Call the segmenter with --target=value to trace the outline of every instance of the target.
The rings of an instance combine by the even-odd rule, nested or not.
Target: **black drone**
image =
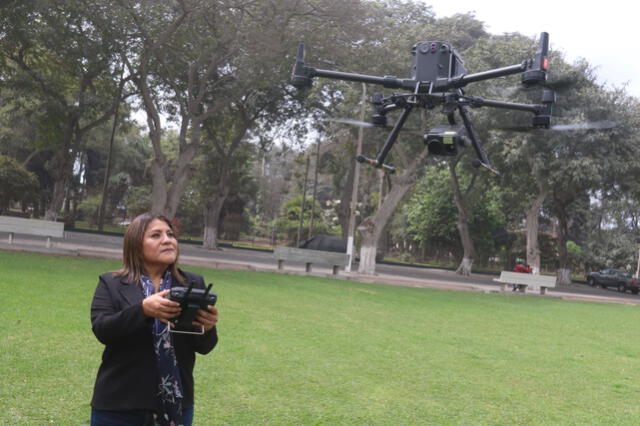
[[[522,84],[527,87],[544,84],[547,78],[549,34],[542,32],[535,56],[517,65],[467,75],[461,56],[448,44],[436,41],[426,41],[415,44],[411,50],[413,57],[412,79],[400,79],[393,76],[380,77],[336,71],[317,69],[306,65],[304,61],[304,44],[300,45],[292,75],[292,84],[299,89],[311,87],[313,77],[322,77],[380,85],[386,88],[407,90],[408,93],[393,94],[386,97],[380,93],[373,93],[372,100],[373,108],[372,125],[386,128],[387,122],[386,114],[395,110],[403,110],[399,118],[395,123],[382,148],[374,160],[361,155],[356,160],[393,173],[395,168],[384,161],[409,115],[414,108],[432,109],[440,105],[450,124],[437,126],[422,136],[430,154],[441,156],[456,156],[458,149],[470,143],[474,148],[478,158],[474,160],[473,164],[497,175],[497,171],[492,168],[467,108],[485,106],[530,112],[534,114],[532,128],[550,128],[552,107],[556,94],[550,90],[543,90],[541,103],[535,105],[489,100],[476,96],[465,95],[462,88],[471,83],[514,74],[522,73]],[[457,109],[464,125],[456,124],[454,113]]]

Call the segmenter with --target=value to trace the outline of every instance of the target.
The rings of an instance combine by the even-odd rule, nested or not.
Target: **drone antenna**
[[[307,88],[311,87],[312,83],[308,70],[304,62],[304,43],[299,43],[298,51],[292,72],[291,82],[296,88],[301,89]]]
[[[527,86],[546,82],[546,74],[549,64],[548,54],[549,44],[549,34],[543,31],[540,35],[539,45],[534,58],[530,62],[528,69],[522,74],[522,83]]]

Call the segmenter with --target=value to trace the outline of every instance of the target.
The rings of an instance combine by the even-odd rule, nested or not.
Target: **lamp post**
[[[355,162],[354,176],[350,209],[350,216],[348,228],[348,233],[347,248],[348,260],[345,270],[351,273],[354,256],[354,239],[355,225],[357,201],[359,184],[360,166],[360,162]],[[366,84],[362,82],[362,95],[360,121],[364,121],[365,117],[366,99]],[[363,127],[359,127],[358,134],[357,150],[356,154],[357,156],[361,155],[364,129]]]

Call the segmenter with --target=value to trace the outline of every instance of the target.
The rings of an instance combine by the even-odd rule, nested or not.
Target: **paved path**
[[[464,277],[447,270],[383,264],[376,265],[376,276],[366,276],[351,272],[340,271],[337,277],[331,274],[331,267],[313,266],[313,273],[306,273],[303,263],[285,264],[285,269],[281,271],[277,270],[277,263],[269,252],[231,248],[212,251],[193,244],[180,243],[180,263],[185,265],[200,266],[222,269],[230,269],[317,276],[380,284],[449,290],[500,293],[500,286],[492,280],[498,276],[482,274],[473,274],[469,277]],[[44,238],[19,235],[15,236],[13,244],[8,244],[8,234],[0,232],[0,250],[24,251],[65,256],[76,256],[121,259],[122,238],[81,232],[67,232],[64,239],[53,239],[53,247],[47,250]],[[640,305],[640,296],[620,293],[614,290],[594,288],[581,284],[574,284],[560,289],[549,289],[546,296],[540,296],[537,292],[529,291],[525,293],[502,293],[516,296],[532,296],[584,301]]]

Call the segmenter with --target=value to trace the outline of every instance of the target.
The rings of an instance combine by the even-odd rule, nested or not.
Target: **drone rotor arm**
[[[393,89],[396,88],[405,88],[403,89],[411,88],[415,85],[415,81],[409,80],[399,79],[393,76],[387,76],[381,77],[361,74],[338,71],[319,69],[314,68],[312,71],[313,76],[315,76],[333,79],[365,83],[379,85],[384,87]]]
[[[535,104],[526,104],[510,102],[491,100],[486,99],[476,96],[470,96],[466,95],[459,98],[468,101],[469,106],[474,107],[481,107],[486,106],[496,108],[515,110],[521,111],[530,112],[535,114],[540,112],[544,107],[543,105]]]
[[[521,73],[526,70],[526,61],[520,64],[476,73],[464,75],[460,77],[449,79],[448,85],[449,87],[458,88],[465,86],[470,83],[487,80],[510,75]]]
[[[446,79],[439,79],[436,83],[435,87],[440,91],[450,88],[460,88],[472,83],[515,74],[523,73],[522,80],[523,84],[530,86],[537,84],[546,82],[546,75],[549,64],[548,56],[549,44],[549,33],[543,32],[540,36],[539,45],[534,58],[524,61],[520,64],[500,68]]]
[[[408,82],[392,76],[388,76],[380,77],[353,73],[320,69],[317,69],[313,67],[307,66],[304,60],[305,53],[304,48],[304,43],[299,45],[298,51],[292,72],[291,83],[296,87],[302,89],[307,88],[311,86],[311,82],[314,77],[322,77],[341,80],[352,81],[380,85],[387,88],[402,88],[413,87],[414,82],[410,81]]]

